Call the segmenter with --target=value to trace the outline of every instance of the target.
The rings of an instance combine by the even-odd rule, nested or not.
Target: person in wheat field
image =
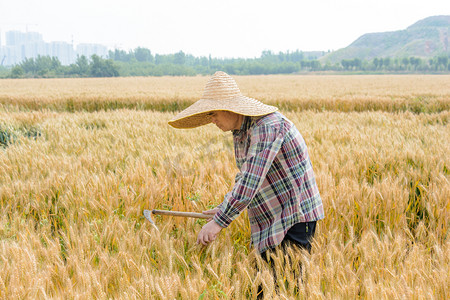
[[[214,209],[202,212],[211,215],[212,219],[204,225],[198,235],[197,243],[207,245],[215,240],[220,231],[228,226],[242,212],[247,208],[251,229],[251,237],[252,243],[265,259],[264,253],[278,246],[283,247],[291,243],[311,251],[311,239],[314,235],[317,221],[324,218],[324,210],[305,142],[303,138],[292,122],[279,112],[277,107],[266,105],[257,100],[242,95],[234,79],[227,74],[219,71],[214,74],[207,83],[202,98],[175,116],[168,124],[176,128],[195,128],[212,122],[224,132],[232,131],[236,163],[240,171],[236,176],[232,190],[226,194],[222,203]]]

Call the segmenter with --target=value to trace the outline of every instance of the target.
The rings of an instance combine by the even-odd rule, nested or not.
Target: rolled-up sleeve
[[[284,135],[278,126],[261,125],[253,128],[251,136],[249,148],[245,162],[242,164],[240,176],[236,176],[236,181],[232,191],[226,194],[224,200],[219,207],[219,210],[212,219],[222,227],[227,227],[250,203],[260,188],[271,166],[283,143]]]

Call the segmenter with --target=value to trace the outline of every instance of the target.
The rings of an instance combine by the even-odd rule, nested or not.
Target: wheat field
[[[270,76],[235,76],[236,81],[244,94],[262,101],[267,104],[275,105],[284,111],[314,110],[345,111],[385,111],[389,112],[408,111],[429,113],[450,110],[449,98],[450,92],[450,75],[393,75],[377,76],[373,75],[359,76],[318,76],[272,75]],[[178,110],[186,107],[200,98],[208,77],[137,77],[115,78],[43,79],[5,79],[0,81],[0,109],[11,111],[23,111],[48,109],[54,111],[86,111],[113,110],[123,108],[130,109],[166,111]]]
[[[217,205],[232,186],[236,172],[231,135],[209,125],[189,130],[172,129],[167,123],[179,109],[200,98],[207,77],[28,80],[0,80],[0,299],[255,299],[258,286],[262,286],[265,299],[450,299],[450,244],[448,234],[450,215],[450,76],[250,76],[235,78],[244,94],[280,106],[281,112],[294,122],[306,141],[325,208],[325,220],[319,221],[311,253],[294,249],[285,255],[278,253],[274,256],[276,281],[267,266],[251,246],[248,220],[245,212],[220,234],[217,240],[208,247],[196,245],[196,235],[206,221],[164,216],[154,216],[159,233],[142,216],[143,209],[162,209],[199,212]]]

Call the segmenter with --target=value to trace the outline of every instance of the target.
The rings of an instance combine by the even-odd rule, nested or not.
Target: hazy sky
[[[111,48],[132,49],[138,46],[149,48],[154,53],[164,54],[182,51],[196,56],[231,57],[259,57],[263,50],[281,51],[294,50],[336,50],[347,46],[364,33],[401,30],[426,17],[436,15],[450,15],[450,1],[446,0],[302,0],[221,0],[129,0],[125,1],[113,0],[0,0],[0,29],[2,33],[2,44],[5,44],[4,32],[9,30],[36,31],[42,33],[45,41],[64,41],[77,43],[101,43]]]

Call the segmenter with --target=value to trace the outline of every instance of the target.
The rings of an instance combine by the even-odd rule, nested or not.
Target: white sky
[[[59,0],[0,0],[0,29],[2,33],[2,44],[5,44],[4,32],[9,30],[34,31],[42,33],[45,41],[71,41],[73,36],[74,43],[101,43],[111,48],[132,49],[138,46],[149,48],[153,53],[166,54],[180,51],[197,56],[230,57],[260,57],[262,50],[283,51],[336,50],[347,46],[364,33],[402,30],[419,20],[433,15],[450,15],[450,1],[446,0],[298,0],[164,0],[75,0],[71,1]]]

